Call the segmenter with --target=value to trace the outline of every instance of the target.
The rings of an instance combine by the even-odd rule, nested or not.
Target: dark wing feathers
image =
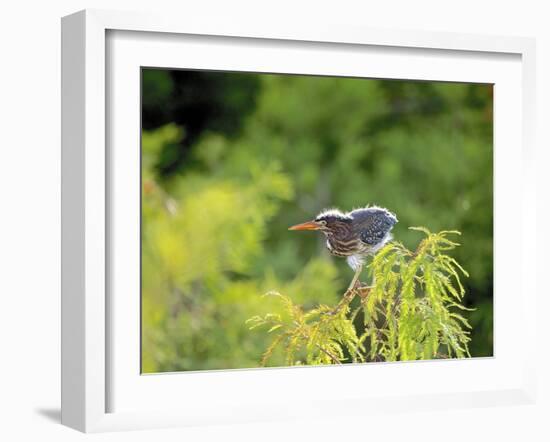
[[[356,229],[360,232],[360,237],[363,242],[371,246],[375,245],[382,241],[397,222],[396,216],[384,209],[378,208],[366,208],[356,210],[350,213],[354,220],[356,225]]]

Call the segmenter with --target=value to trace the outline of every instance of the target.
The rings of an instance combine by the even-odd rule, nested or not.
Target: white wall
[[[169,10],[176,14],[211,14],[227,16],[227,20],[253,20],[255,16],[270,16],[275,21],[295,20],[344,23],[366,26],[534,36],[538,38],[539,122],[539,147],[550,146],[546,125],[550,118],[547,102],[550,86],[542,80],[550,78],[550,15],[544,9],[545,2],[524,0],[505,7],[502,1],[463,0],[454,2],[415,0],[306,2],[279,0],[247,2],[243,0],[222,1],[112,0],[56,0],[50,1],[12,0],[0,9],[0,41],[2,66],[0,70],[0,258],[0,353],[0,440],[82,440],[85,436],[59,425],[60,291],[60,17],[85,7],[133,10]],[[313,440],[350,440],[408,439],[437,440],[550,440],[550,430],[546,422],[550,413],[550,389],[547,376],[540,376],[541,399],[536,406],[446,411],[374,416],[362,422],[339,420],[321,422],[273,424],[110,434],[94,436],[95,440],[148,440],[155,438],[170,440]],[[541,326],[547,315],[550,294],[540,292],[540,306],[532,311],[539,316],[541,353],[537,355],[521,354],[517,357],[538,357],[541,373],[550,373],[548,327]],[[540,206],[539,233],[533,232],[533,239],[541,244],[538,264],[542,273],[548,242],[545,226],[550,226],[548,207]],[[538,161],[541,192],[548,194],[549,156],[545,151]]]

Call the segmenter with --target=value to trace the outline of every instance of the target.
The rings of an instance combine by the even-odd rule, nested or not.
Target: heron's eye
[[[324,220],[320,220],[319,223],[324,226],[328,225],[326,224],[328,223]]]

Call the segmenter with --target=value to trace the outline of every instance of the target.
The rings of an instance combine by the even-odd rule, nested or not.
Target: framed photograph
[[[534,41],[520,38],[309,26],[297,28],[259,23],[244,25],[105,11],[84,11],[62,18],[62,142],[62,423],[85,432],[346,415],[369,415],[372,411],[530,403],[535,395],[534,367],[516,351],[534,345],[535,324],[526,311],[536,303],[533,274],[526,262],[534,246],[528,239],[535,214],[533,175]]]

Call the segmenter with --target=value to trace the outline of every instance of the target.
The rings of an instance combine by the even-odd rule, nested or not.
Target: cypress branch
[[[466,293],[460,277],[467,277],[469,273],[447,252],[459,246],[457,242],[450,240],[449,235],[461,235],[458,231],[451,230],[434,233],[423,227],[410,227],[424,235],[415,251],[411,251],[399,242],[388,243],[371,261],[368,270],[375,278],[376,285],[363,297],[357,287],[346,292],[336,306],[321,305],[308,311],[295,304],[289,296],[276,292],[268,292],[268,296],[277,296],[283,307],[284,315],[268,313],[263,316],[255,315],[247,321],[250,330],[261,327],[275,337],[262,356],[261,365],[267,365],[276,348],[282,348],[287,365],[299,365],[339,364],[349,362],[389,361],[469,357],[470,323],[459,311],[471,310],[461,304]],[[352,310],[349,306],[357,296],[360,300],[360,305]],[[357,326],[356,317],[363,313],[363,321]]]

